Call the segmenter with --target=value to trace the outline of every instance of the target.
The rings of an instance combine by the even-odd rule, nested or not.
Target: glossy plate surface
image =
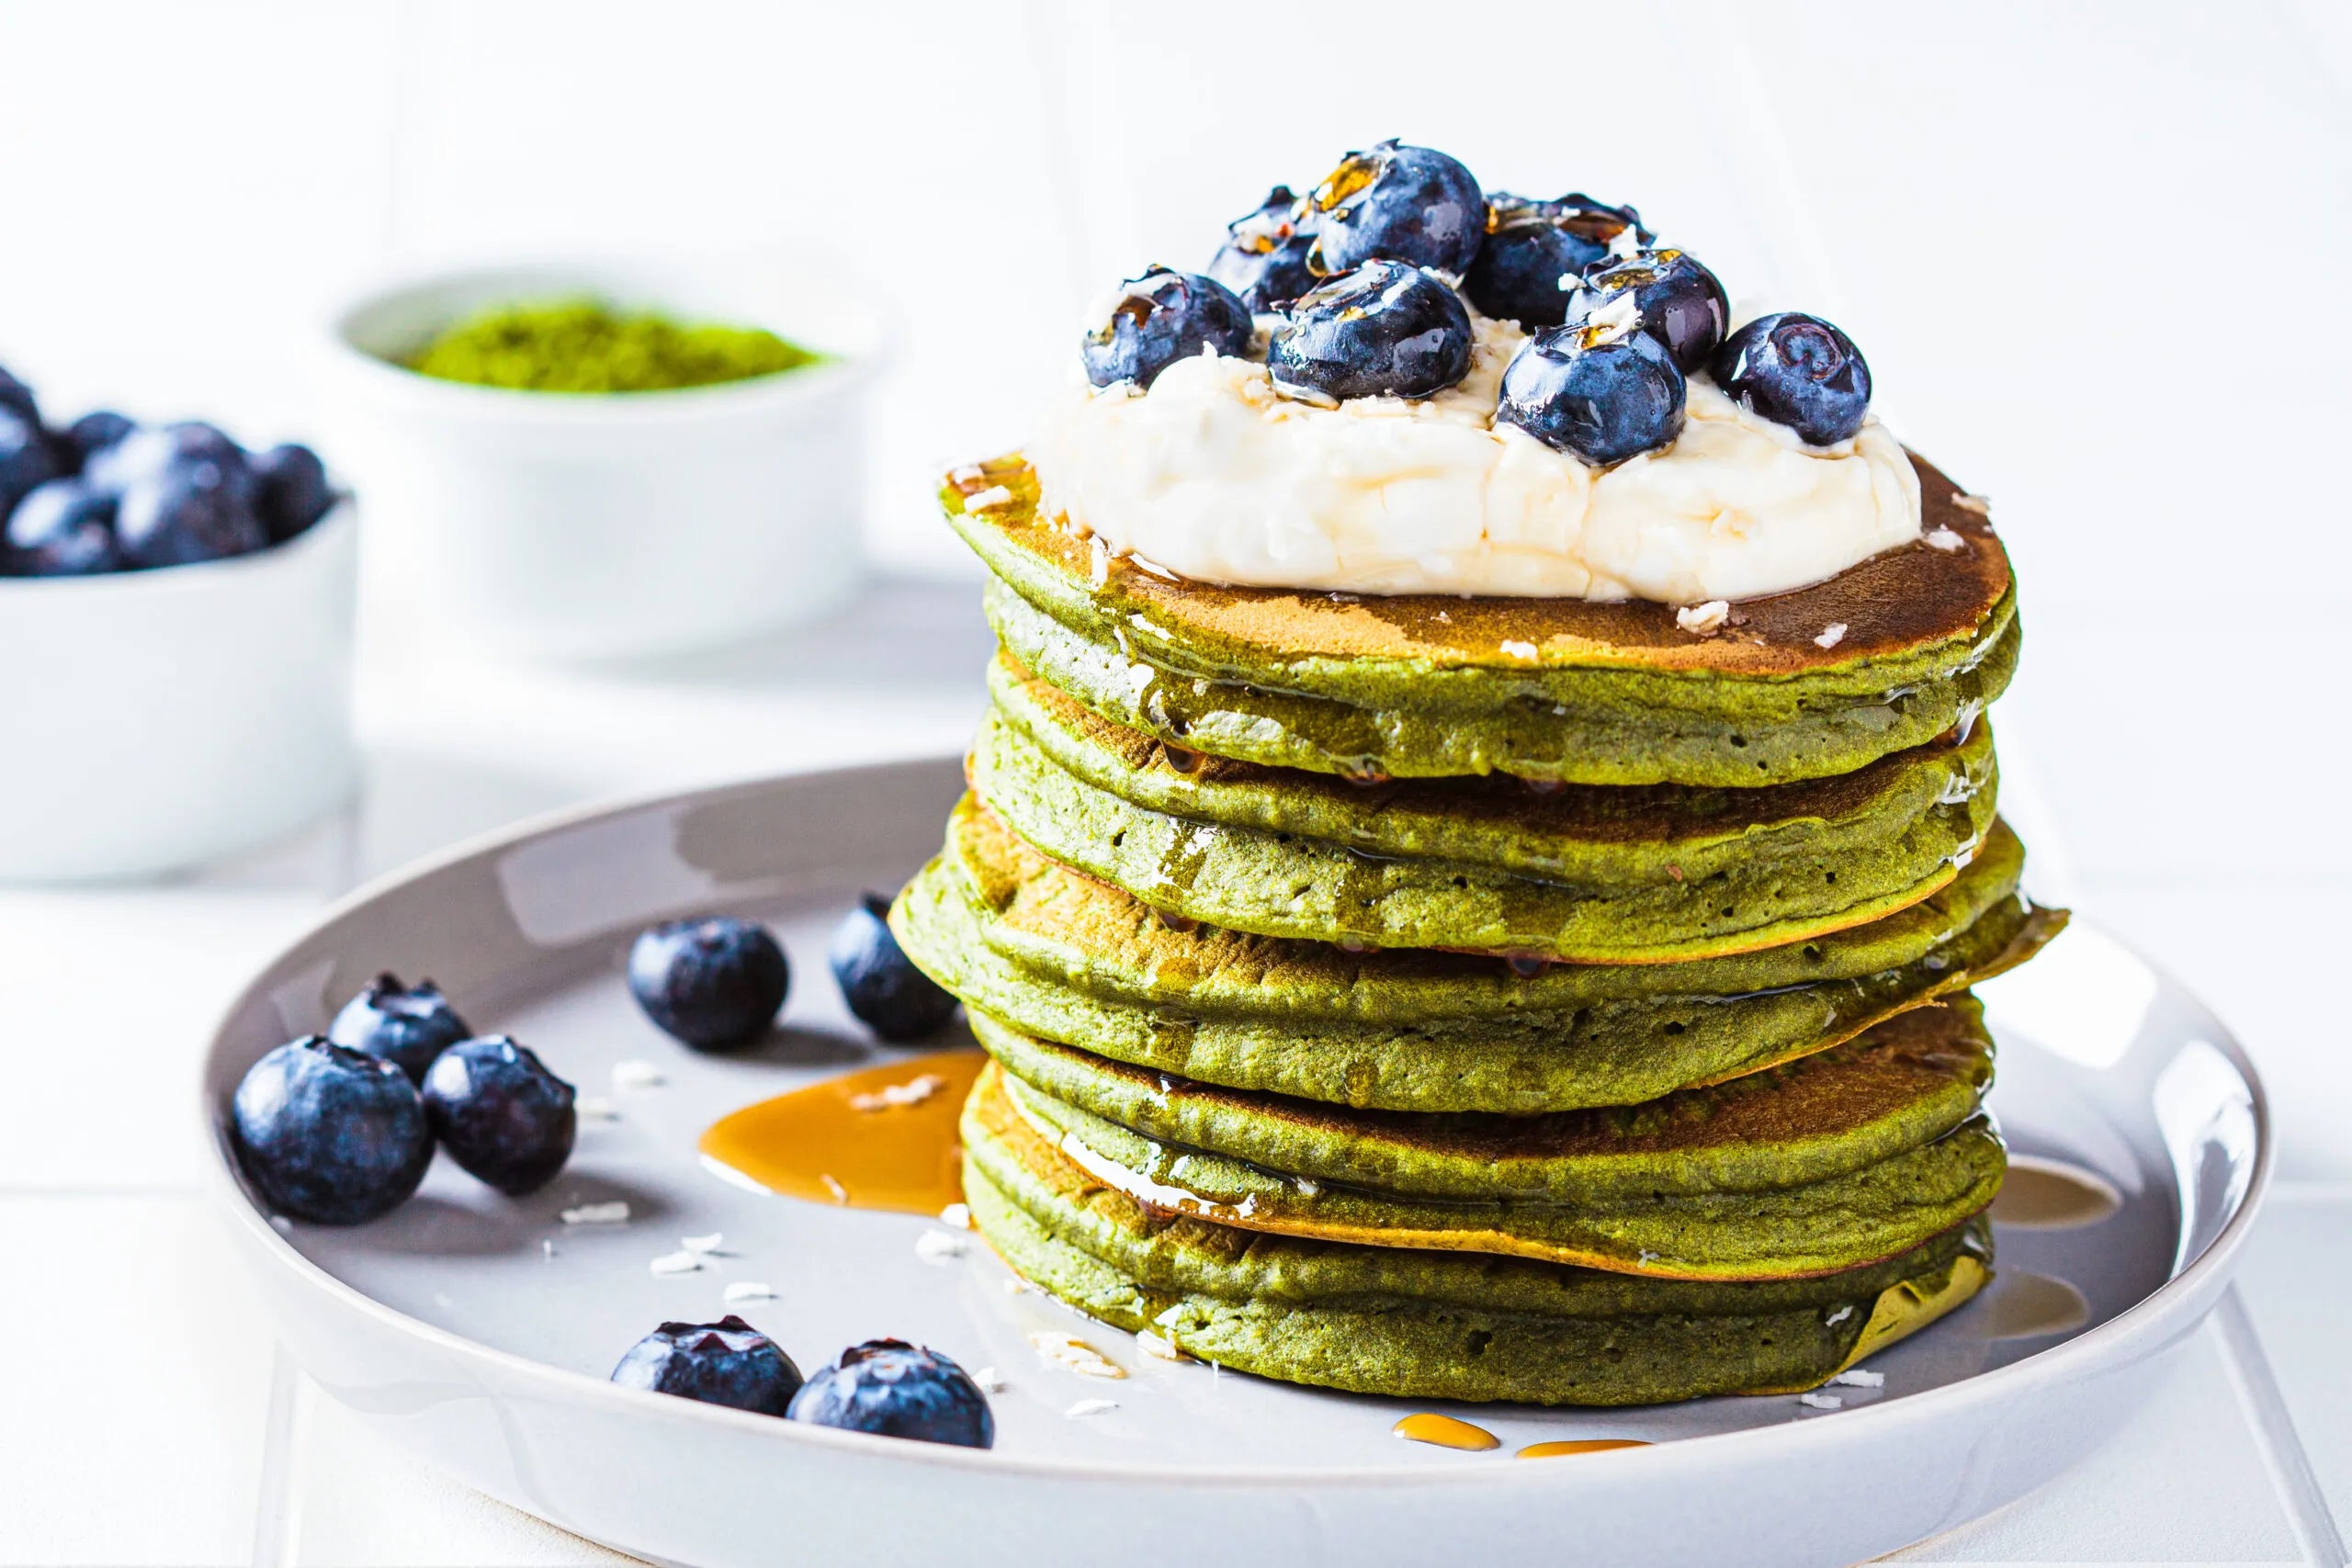
[[[1983,987],[2002,1052],[1994,1104],[2025,1175],[1999,1232],[1999,1280],[1977,1303],[1866,1363],[1884,1387],[1835,1387],[1836,1411],[1774,1395],[1611,1413],[1437,1405],[1500,1437],[1493,1452],[1453,1452],[1389,1435],[1415,1404],[1309,1391],[1142,1355],[1132,1339],[1006,1285],[1009,1272],[978,1241],[960,1258],[918,1255],[931,1221],[768,1197],[716,1177],[695,1152],[700,1131],[730,1110],[842,1071],[912,1055],[875,1046],[842,1009],[823,960],[826,934],[862,888],[894,889],[935,846],[962,776],[949,760],[776,780],[630,805],[526,828],[362,891],[265,969],[220,1024],[204,1070],[222,1208],[295,1355],[336,1399],[458,1478],[581,1534],[661,1561],[716,1564],[848,1559],[1017,1563],[1191,1562],[1350,1562],[1519,1551],[1617,1563],[1858,1562],[1965,1521],[2046,1480],[2124,1421],[2222,1287],[2269,1174],[2270,1135],[2259,1084],[2229,1034],[2192,998],[2083,921],[2030,967]],[[324,1024],[335,1004],[381,968],[441,981],[477,1032],[511,1031],[618,1117],[584,1123],[572,1164],[548,1191],[508,1201],[439,1159],[418,1198],[380,1223],[351,1230],[273,1225],[237,1172],[220,1129],[236,1079],[267,1048]],[[813,1370],[852,1342],[886,1334],[929,1344],[1001,1377],[997,1449],[982,1453],[841,1434],[614,1388],[603,1380],[623,1349],[663,1319],[716,1320],[733,1281],[771,1285],[776,1296],[733,1306]],[[655,919],[709,908],[753,914],[775,924],[795,965],[785,1028],[748,1056],[698,1057],[655,1032],[626,997],[620,962],[632,935]],[[1044,1361],[1026,1339],[1036,1329],[1078,1334],[1130,1373],[1107,1382]],[[650,1261],[714,1231],[726,1239],[699,1272],[657,1278]],[[1609,1438],[1656,1445],[1521,1461],[1526,1444]],[[631,1206],[627,1225],[561,1225],[559,1210],[617,1198]],[[660,1086],[616,1087],[614,1066],[652,1063]],[[1073,1418],[1070,1405],[1100,1398],[1118,1408]]]

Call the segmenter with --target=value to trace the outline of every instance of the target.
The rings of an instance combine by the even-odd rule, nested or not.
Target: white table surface
[[[0,1019],[11,1069],[0,1117],[0,1564],[563,1564],[624,1561],[445,1480],[359,1428],[285,1360],[196,1191],[200,1145],[192,1083],[207,1025],[243,976],[340,891],[416,855],[528,814],[615,795],[961,749],[982,704],[978,674],[990,645],[969,582],[887,582],[830,627],[758,648],[628,674],[492,671],[391,637],[371,639],[363,660],[362,726],[370,761],[365,795],[345,817],[269,853],[157,887],[0,892]],[[2337,1520],[2352,1517],[2352,1359],[2336,1326],[2352,1289],[2352,1060],[2333,989],[2352,846],[2314,819],[2347,758],[2340,732],[2312,733],[2312,694],[2281,686],[2280,669],[2329,669],[2331,615],[2264,619],[2265,641],[2211,649],[2157,677],[2113,668],[2118,646],[2148,647],[2145,612],[2130,606],[2030,604],[2029,673],[1998,713],[2009,812],[2033,846],[2037,889],[2102,920],[2172,968],[2230,1018],[2267,1074],[2286,1140],[2282,1186],[2236,1290],[2183,1358],[2169,1389],[2132,1431],[2041,1494],[1898,1559],[1945,1563],[2343,1563]]]

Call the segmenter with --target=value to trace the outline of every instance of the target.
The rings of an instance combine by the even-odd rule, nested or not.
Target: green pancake
[[[1874,793],[1857,820],[1792,838],[1844,838],[1842,845],[1775,844],[1764,834],[1752,852],[1740,852],[1733,834],[1709,846],[1697,818],[1686,822],[1698,870],[1680,867],[1674,805],[1656,806],[1648,862],[1622,839],[1583,857],[1556,829],[1550,842],[1521,839],[1534,853],[1576,862],[1557,874],[1524,875],[1471,860],[1373,853],[1316,838],[1182,817],[1147,808],[1068,772],[1027,731],[992,709],[975,743],[968,770],[973,790],[1006,822],[1046,854],[1120,887],[1164,912],[1254,934],[1378,946],[1500,952],[1579,963],[1668,963],[1775,946],[1874,919],[1923,899],[1951,880],[1994,817],[1994,790],[1967,783],[1970,761],[1990,784],[1990,737],[1958,749],[1957,767],[1921,764],[1910,788]],[[1507,820],[1482,825],[1462,816],[1448,836],[1463,850],[1512,840]],[[1597,805],[1591,814],[1635,831],[1645,818],[1635,802],[1615,812]],[[1625,881],[1566,880],[1575,873],[1626,875]],[[1586,785],[1567,810],[1597,793]]]
[[[2019,639],[2007,556],[1981,514],[1956,504],[1957,487],[1920,462],[1924,528],[1950,550],[1921,542],[1886,552],[1811,587],[1742,603],[1733,622],[1706,636],[1682,630],[1673,606],[1638,602],[1357,595],[1227,587],[1161,578],[1035,514],[1035,479],[1016,458],[984,466],[942,493],[950,521],[992,572],[986,605],[1002,644],[1028,670],[1115,722],[1197,750],[1245,761],[1357,776],[1426,777],[1500,773],[1587,784],[1750,786],[1849,773],[1885,754],[1928,742],[1996,697],[2013,671]],[[967,513],[967,488],[1007,490],[1013,503]]]
[[[1906,1012],[1847,1045],[1722,1085],[1689,1089],[1645,1105],[1514,1118],[1363,1111],[1181,1082],[1030,1039],[979,1013],[971,1021],[1012,1104],[1080,1164],[1157,1210],[1199,1214],[1233,1226],[1375,1245],[1493,1252],[1682,1279],[1757,1280],[1830,1272],[1893,1257],[1989,1205],[2006,1168],[2001,1142],[1976,1108],[1991,1076],[1991,1042],[1965,993],[1947,1005]]]
[[[1079,1310],[1125,1330],[1155,1332],[1188,1352],[1223,1366],[1297,1382],[1399,1396],[1604,1405],[1652,1403],[1721,1393],[1789,1392],[1815,1385],[1962,1303],[1989,1278],[1990,1234],[1980,1219],[1939,1235],[1894,1259],[1819,1278],[1755,1282],[1695,1282],[1630,1276],[1510,1258],[1349,1245],[1239,1230],[1198,1218],[1159,1215],[1072,1164],[984,1083],[964,1110],[965,1190],[977,1226],[1016,1271]]]
[[[1925,902],[1875,923],[1788,949],[1667,967],[1551,965],[1529,976],[1494,959],[1410,950],[1351,955],[1336,947],[1171,924],[1127,896],[1040,856],[968,798],[952,818],[945,851],[906,888],[890,918],[903,948],[929,975],[970,1004],[1027,1033],[1184,1078],[1370,1109],[1526,1113],[1648,1100],[1690,1084],[1728,1077],[1842,1042],[1880,1021],[2020,964],[2064,926],[2064,912],[2034,908],[2015,894],[2023,851],[1997,822],[1978,856],[1952,885]]]

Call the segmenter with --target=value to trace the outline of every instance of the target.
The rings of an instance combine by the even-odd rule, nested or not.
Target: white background
[[[2352,1279],[2352,1051],[2340,999],[2352,836],[2342,830],[2352,522],[2337,476],[2352,420],[2352,7],[2320,0],[1644,5],[875,4],[0,3],[0,356],[65,412],[102,400],[150,416],[210,415],[250,440],[313,434],[307,366],[328,310],[379,274],[487,254],[824,244],[869,284],[899,321],[902,349],[878,407],[867,531],[892,570],[967,579],[971,569],[930,513],[930,477],[947,463],[1013,446],[1068,370],[1083,302],[1154,259],[1194,266],[1272,182],[1311,182],[1345,149],[1391,133],[1455,152],[1490,186],[1633,202],[1732,288],[1838,320],[1871,357],[1885,412],[1909,440],[1995,505],[2025,585],[2026,669],[1997,718],[2013,814],[2029,818],[2037,883],[2148,947],[2232,1019],[2271,1079],[2293,1181],[2250,1299],[2328,1499],[2352,1513],[2352,1438],[2336,1307]],[[958,745],[977,710],[985,637],[965,584],[899,585],[837,625],[659,682],[362,667],[370,787],[345,861],[310,848],[153,892],[0,896],[0,1014],[12,1069],[0,1116],[0,1252],[40,1288],[0,1290],[0,1338],[24,1346],[78,1327],[107,1358],[40,1357],[0,1426],[0,1562],[574,1562],[584,1553],[366,1443],[274,1354],[200,1223],[186,1084],[201,1018],[340,883],[516,815],[597,795]],[[2247,1361],[2222,1358],[2072,1491],[1931,1552],[1940,1561],[2285,1561],[2310,1544],[2282,1523],[2300,1505],[2244,1435]],[[123,1092],[104,1130],[82,1122],[95,1061]],[[2222,1453],[2254,1466],[2237,1501]]]

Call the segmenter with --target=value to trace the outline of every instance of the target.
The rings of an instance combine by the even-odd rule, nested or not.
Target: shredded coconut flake
[[[991,1393],[1002,1392],[1008,1386],[995,1367],[990,1366],[982,1368],[971,1374],[973,1381],[983,1392]]]
[[[1081,1418],[1118,1409],[1117,1402],[1106,1399],[1095,1398],[1078,1401],[1069,1407],[1064,1413],[1066,1418]]]
[[[1731,612],[1728,603],[1723,600],[1712,600],[1697,605],[1678,607],[1676,611],[1677,625],[1683,630],[1693,635],[1706,635],[1721,628]]]
[[[933,1230],[924,1232],[917,1237],[914,1247],[917,1257],[929,1263],[940,1263],[964,1256],[968,1249],[969,1242],[966,1236],[949,1231]]]
[[[1818,647],[1826,649],[1836,647],[1843,638],[1849,628],[1846,623],[1831,623],[1824,628],[1823,632],[1813,639]]]
[[[681,1237],[681,1247],[686,1251],[699,1255],[716,1254],[721,1249],[724,1240],[723,1233],[711,1233],[707,1235]]]
[[[1025,1280],[1017,1276],[1006,1278],[1002,1282],[1002,1288],[1007,1295],[1016,1296],[1033,1292],[1037,1288]]]
[[[554,1244],[551,1240],[542,1239],[542,1255],[544,1260],[552,1260],[558,1254]]]
[[[1148,1331],[1137,1332],[1136,1337],[1137,1347],[1146,1354],[1160,1359],[1175,1362],[1191,1360],[1191,1357],[1170,1340]]]
[[[851,1108],[864,1113],[919,1104],[930,1099],[945,1086],[945,1079],[939,1074],[925,1073],[905,1083],[887,1086],[879,1090],[853,1096],[850,1100]]]
[[[631,1059],[615,1064],[611,1070],[611,1079],[616,1089],[637,1089],[659,1087],[666,1083],[666,1076],[660,1067],[651,1062]]]
[[[576,1099],[574,1109],[578,1120],[584,1122],[614,1122],[619,1119],[616,1108],[611,1100],[601,1097],[588,1096]]]
[[[1013,493],[1006,487],[998,484],[968,496],[965,503],[965,513],[969,513],[995,510],[1013,505],[1015,499]]]
[[[1125,1370],[1108,1359],[1092,1346],[1068,1334],[1057,1331],[1045,1330],[1033,1332],[1028,1337],[1029,1342],[1043,1357],[1080,1375],[1112,1380],[1124,1379],[1127,1375]]]
[[[1824,1319],[1824,1326],[1833,1326],[1845,1320],[1852,1314],[1854,1309],[1850,1303],[1839,1307],[1837,1311]]]
[[[723,1303],[730,1305],[747,1302],[776,1299],[777,1293],[768,1283],[758,1281],[737,1281],[727,1284],[722,1293]]]
[[[1538,650],[1535,645],[1525,641],[1507,640],[1500,644],[1501,650],[1517,658],[1532,660],[1537,658]]]
[[[1880,1388],[1884,1386],[1886,1381],[1884,1373],[1859,1369],[1849,1369],[1838,1373],[1830,1380],[1831,1383],[1865,1388]]]
[[[1924,542],[1933,548],[1949,553],[1964,549],[1966,542],[1962,536],[1948,527],[1940,526],[1924,535]]]
[[[939,1213],[938,1219],[941,1224],[958,1230],[970,1230],[973,1224],[968,1205],[961,1201],[949,1203]]]
[[[599,1224],[617,1224],[627,1223],[630,1217],[630,1205],[624,1200],[582,1205],[562,1210],[559,1216],[561,1223],[567,1225]]]
[[[976,464],[966,464],[950,471],[949,479],[960,489],[976,484],[985,478],[984,470]]]
[[[1989,497],[1967,493],[1961,493],[1954,496],[1951,503],[1956,507],[1980,516],[1990,516],[1991,503]]]
[[[1798,1396],[1798,1404],[1811,1408],[1822,1410],[1837,1410],[1842,1408],[1843,1401],[1838,1396],[1818,1393],[1806,1393]]]
[[[830,1173],[820,1173],[819,1179],[838,1204],[847,1205],[850,1196],[845,1187]]]
[[[682,1250],[656,1258],[650,1264],[650,1273],[656,1277],[677,1276],[699,1271],[703,1266],[701,1258],[695,1253]]]

